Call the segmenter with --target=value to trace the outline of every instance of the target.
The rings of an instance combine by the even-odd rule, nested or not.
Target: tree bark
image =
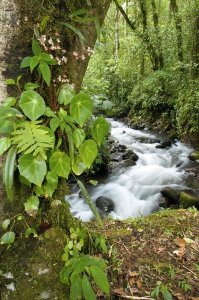
[[[191,59],[192,60],[191,75],[192,79],[198,79],[199,77],[199,6],[196,2],[196,7],[194,13],[194,22],[192,38],[193,39],[192,42]]]

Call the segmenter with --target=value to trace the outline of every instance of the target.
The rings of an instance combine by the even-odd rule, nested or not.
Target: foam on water
[[[161,149],[155,148],[158,144],[156,135],[146,132],[129,128],[122,123],[117,121],[109,120],[112,127],[111,134],[113,139],[123,145],[127,146],[127,148],[134,151],[139,157],[135,166],[120,169],[116,175],[110,175],[105,182],[90,190],[91,197],[94,202],[99,196],[103,196],[113,200],[115,204],[115,210],[109,214],[111,217],[121,219],[132,217],[146,216],[158,209],[161,200],[161,196],[160,192],[163,187],[168,186],[180,186],[184,172],[183,169],[188,162],[188,155],[192,149],[177,141],[170,149]],[[80,197],[79,191],[69,196],[66,196],[66,200],[70,202],[71,211],[74,216],[83,220],[87,221],[93,218],[93,214],[90,210],[89,206],[85,203],[84,199]],[[141,142],[144,139],[151,140],[151,143]]]

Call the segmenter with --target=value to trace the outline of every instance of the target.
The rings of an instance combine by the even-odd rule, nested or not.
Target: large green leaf
[[[1,244],[9,245],[13,243],[15,239],[15,233],[12,231],[8,232],[7,232],[1,237],[0,241],[0,245]]]
[[[33,121],[33,120],[37,120],[38,118],[44,114],[45,110],[45,104],[44,100],[41,95],[36,92],[37,91],[30,90],[22,93],[22,94],[19,101],[19,105],[22,110],[27,117]]]
[[[22,61],[20,67],[21,68],[26,68],[30,66],[30,61],[32,57],[25,57]]]
[[[33,56],[30,61],[30,66],[31,74],[32,72],[37,65],[38,65],[39,61],[39,57],[37,56]]]
[[[45,185],[44,186],[45,192],[45,196],[49,197],[53,197],[52,196],[54,192],[57,187],[58,183],[58,176],[52,172],[49,171],[46,176],[46,181],[47,181]]]
[[[55,117],[50,120],[50,127],[53,132],[57,131],[56,130],[59,126],[61,122],[60,118],[59,118],[55,116]]]
[[[39,198],[36,196],[32,196],[28,198],[24,205],[25,207],[25,211],[26,211],[28,215],[35,217],[37,213],[39,206]]]
[[[79,148],[80,144],[81,146],[84,141],[86,136],[85,134],[85,131],[82,129],[77,128],[77,130],[76,128],[73,132],[73,140],[76,147]]]
[[[51,76],[51,72],[50,68],[46,62],[42,61],[41,61],[39,65],[39,69],[41,72],[43,78],[47,85],[50,86]]]
[[[58,151],[54,153],[53,154],[51,157],[49,162],[51,171],[61,177],[68,178],[70,171],[71,171],[70,160],[69,156],[64,153],[60,151]]]
[[[61,104],[68,105],[72,99],[75,95],[75,92],[73,88],[71,88],[73,87],[67,84],[65,84],[61,87],[58,98],[58,102]]]
[[[76,276],[71,282],[70,293],[70,300],[81,300],[82,298],[82,288],[81,283],[82,281],[80,276]]]
[[[32,50],[34,54],[34,55],[38,56],[42,51],[42,50],[38,41],[36,41],[33,37],[32,42]]]
[[[90,139],[88,140],[87,140],[79,147],[79,151],[80,155],[81,156],[83,161],[87,168],[91,168],[90,167],[97,156],[98,152],[97,145],[95,141]]]
[[[47,169],[45,160],[37,158],[32,156],[32,154],[25,154],[19,158],[19,162],[18,167],[20,174],[21,175],[27,179],[27,180],[36,185],[41,186],[42,183],[46,174]]]
[[[82,287],[83,295],[85,299],[86,300],[95,300],[97,299],[94,292],[89,280],[87,276],[86,275],[85,273],[83,276],[82,283]]]
[[[15,146],[12,146],[9,150],[7,154],[6,159],[4,171],[4,182],[8,199],[12,201],[13,200],[14,190],[14,177],[15,163],[17,150]]]
[[[11,145],[11,140],[9,138],[5,137],[1,138],[0,139],[0,155],[1,155],[8,150]]]
[[[98,117],[93,123],[91,127],[92,136],[95,140],[97,142],[98,146],[100,146],[104,140],[104,138],[108,135],[110,127],[109,123],[102,117]]]
[[[73,160],[72,165],[72,169],[76,176],[77,174],[78,176],[82,174],[85,171],[86,167],[82,160],[81,156],[79,155],[77,155]]]
[[[13,130],[13,126],[14,122],[17,117],[22,117],[22,114],[17,109],[10,107],[8,107],[0,106],[0,133],[10,134]]]
[[[17,101],[15,97],[10,97],[6,98],[4,101],[3,99],[2,105],[6,107],[11,107],[15,105],[16,101]]]
[[[91,98],[86,94],[85,93],[81,93],[77,95],[71,100],[70,109],[70,113],[73,119],[82,127],[91,115],[92,114],[93,106]]]
[[[89,268],[89,269],[93,278],[94,278],[94,280],[97,285],[105,294],[109,295],[109,284],[106,273],[104,273],[106,272],[99,267],[97,266],[92,266],[90,267]]]

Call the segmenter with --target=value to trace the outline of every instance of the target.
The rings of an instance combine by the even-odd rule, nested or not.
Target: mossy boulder
[[[67,235],[59,228],[53,227],[37,238],[38,239],[32,238],[27,239],[19,237],[9,249],[1,248],[0,277],[1,292],[0,299],[3,300],[23,300],[32,299],[36,300],[45,299],[68,299],[68,292],[67,287],[62,285],[59,281],[59,273],[63,265],[61,258],[66,241]]]
[[[180,198],[179,203],[181,207],[187,209],[185,208],[193,207],[193,206],[197,208],[198,210],[199,208],[199,194],[197,194],[189,192],[183,192],[185,191],[181,192],[180,193]]]
[[[199,151],[194,151],[190,153],[189,158],[189,159],[198,163],[199,163]]]

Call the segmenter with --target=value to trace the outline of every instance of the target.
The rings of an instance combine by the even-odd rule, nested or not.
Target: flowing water
[[[89,190],[91,197],[94,202],[100,196],[104,196],[114,201],[115,209],[110,214],[111,218],[124,219],[131,217],[147,216],[154,211],[160,209],[159,205],[162,201],[160,192],[162,188],[166,186],[177,187],[181,186],[184,174],[184,168],[189,162],[188,156],[191,150],[190,148],[178,141],[168,149],[159,149],[155,147],[159,144],[159,137],[146,131],[135,130],[128,127],[122,123],[117,121],[109,120],[111,124],[111,135],[114,140],[120,144],[124,145],[129,149],[133,151],[140,157],[134,166],[123,168],[113,175],[110,175],[104,182]],[[93,218],[93,214],[88,206],[80,195],[79,190],[68,196],[66,196],[66,200],[71,204],[71,211],[74,216],[83,220],[87,221]]]

